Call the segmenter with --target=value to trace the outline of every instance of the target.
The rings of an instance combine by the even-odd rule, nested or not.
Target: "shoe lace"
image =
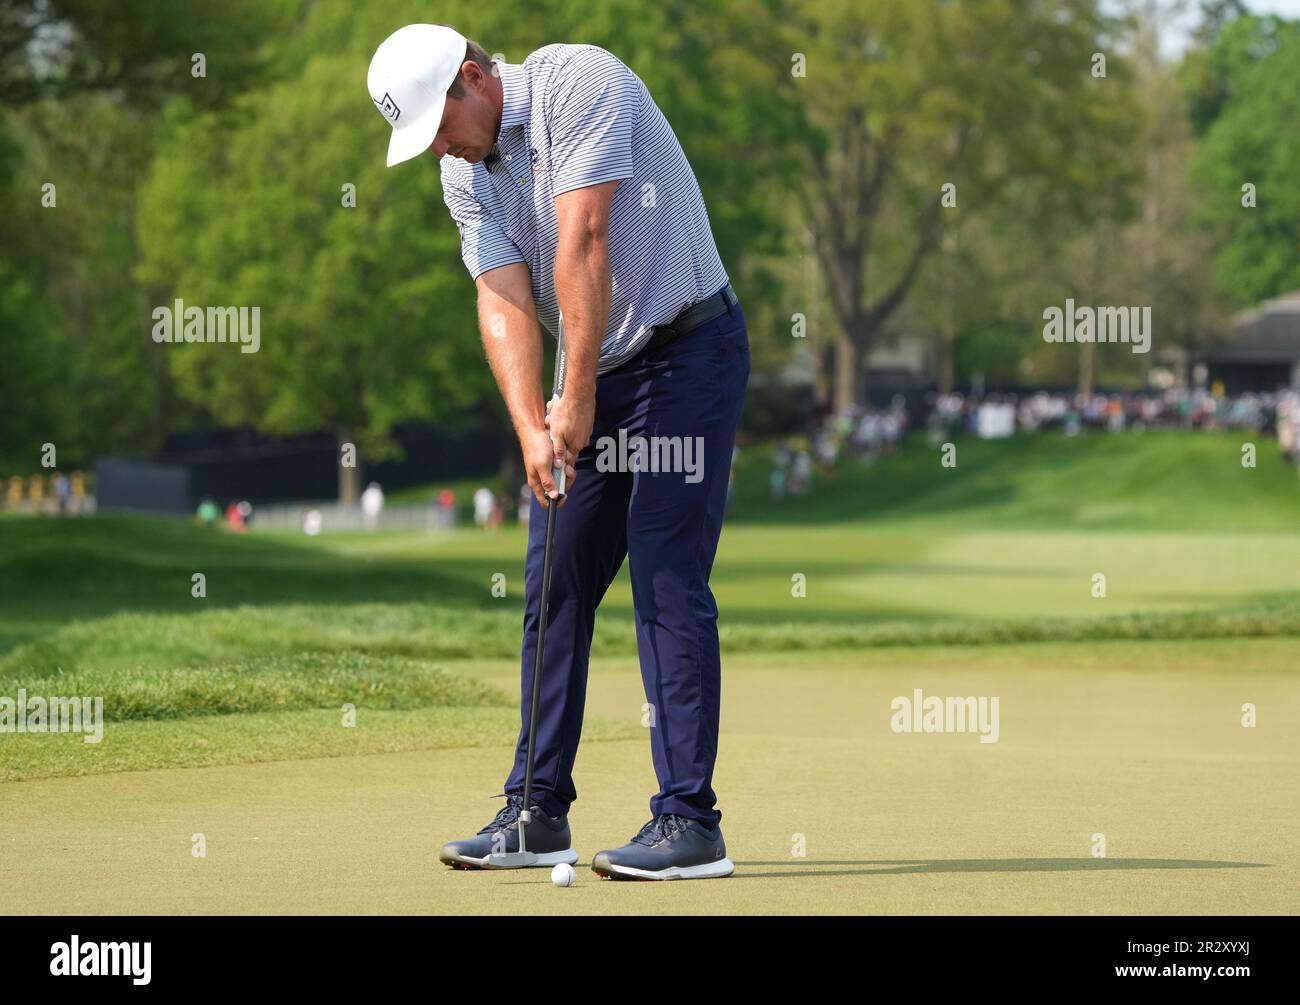
[[[686,824],[686,818],[670,813],[658,815],[646,823],[631,842],[651,847],[670,837],[675,832],[684,832]]]
[[[516,825],[522,809],[523,797],[519,794],[510,794],[502,793],[501,796],[505,796],[507,802],[498,812],[492,821],[480,830],[480,834],[494,833]]]

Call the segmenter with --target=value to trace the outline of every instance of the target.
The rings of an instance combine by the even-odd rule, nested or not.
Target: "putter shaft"
[[[519,846],[520,854],[526,851],[525,828],[531,817],[530,810],[537,725],[540,712],[541,678],[543,668],[552,565],[554,533],[559,497],[549,502],[544,542],[543,565],[538,615],[538,625],[527,746],[523,804],[518,822]],[[564,382],[563,321],[562,315],[559,322],[553,390],[553,399],[562,395]],[[553,471],[559,496],[563,496],[566,490],[564,465],[560,464]]]

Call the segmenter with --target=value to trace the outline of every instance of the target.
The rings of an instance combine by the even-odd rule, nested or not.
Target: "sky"
[[[1199,3],[1193,2],[1188,4],[1189,13],[1171,26],[1162,39],[1162,55],[1167,58],[1176,57],[1187,45],[1190,39],[1190,33],[1199,19]],[[1251,13],[1259,15],[1276,14],[1292,19],[1300,20],[1300,0],[1246,0],[1245,5]]]

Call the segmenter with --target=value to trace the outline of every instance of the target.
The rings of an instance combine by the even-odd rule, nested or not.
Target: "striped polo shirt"
[[[729,281],[714,242],[699,185],[675,134],[639,77],[613,54],[593,45],[553,44],[534,51],[521,65],[495,61],[503,89],[502,119],[496,146],[486,160],[475,165],[449,155],[439,161],[444,200],[459,229],[463,261],[472,278],[504,265],[522,262],[530,267],[532,291],[540,322],[554,336],[558,331],[559,305],[555,289],[553,267],[559,234],[554,198],[565,192],[619,179],[611,204],[608,240],[612,282],[610,316],[599,354],[598,373],[608,372],[633,357],[651,336],[653,327],[670,321],[686,307],[715,293]]]

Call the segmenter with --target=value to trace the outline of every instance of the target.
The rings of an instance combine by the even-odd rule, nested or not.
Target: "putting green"
[[[736,876],[722,881],[658,884],[601,882],[580,865],[577,886],[557,891],[543,872],[455,873],[435,863],[438,844],[476,831],[496,810],[508,747],[458,748],[38,780],[0,785],[0,842],[5,909],[13,913],[1138,913],[1294,913],[1300,909],[1300,851],[1292,839],[1300,822],[1300,685],[1294,673],[1300,640],[1270,639],[1079,643],[743,655],[725,659],[721,748],[715,781]],[[587,742],[580,752],[571,822],[584,866],[598,849],[622,843],[644,822],[654,785],[646,741]],[[897,734],[890,729],[890,701],[920,688],[925,695],[998,697],[1000,736],[984,745],[973,734]],[[587,706],[594,716],[639,723],[642,695],[635,660],[620,657],[594,663]],[[493,685],[518,687],[513,660],[450,664]],[[1240,725],[1244,703],[1257,707],[1258,726]],[[190,854],[196,832],[206,837],[207,857]],[[1096,834],[1105,835],[1107,857],[1092,857]],[[8,736],[3,743],[56,741],[62,738]],[[806,856],[791,853],[802,835]]]

